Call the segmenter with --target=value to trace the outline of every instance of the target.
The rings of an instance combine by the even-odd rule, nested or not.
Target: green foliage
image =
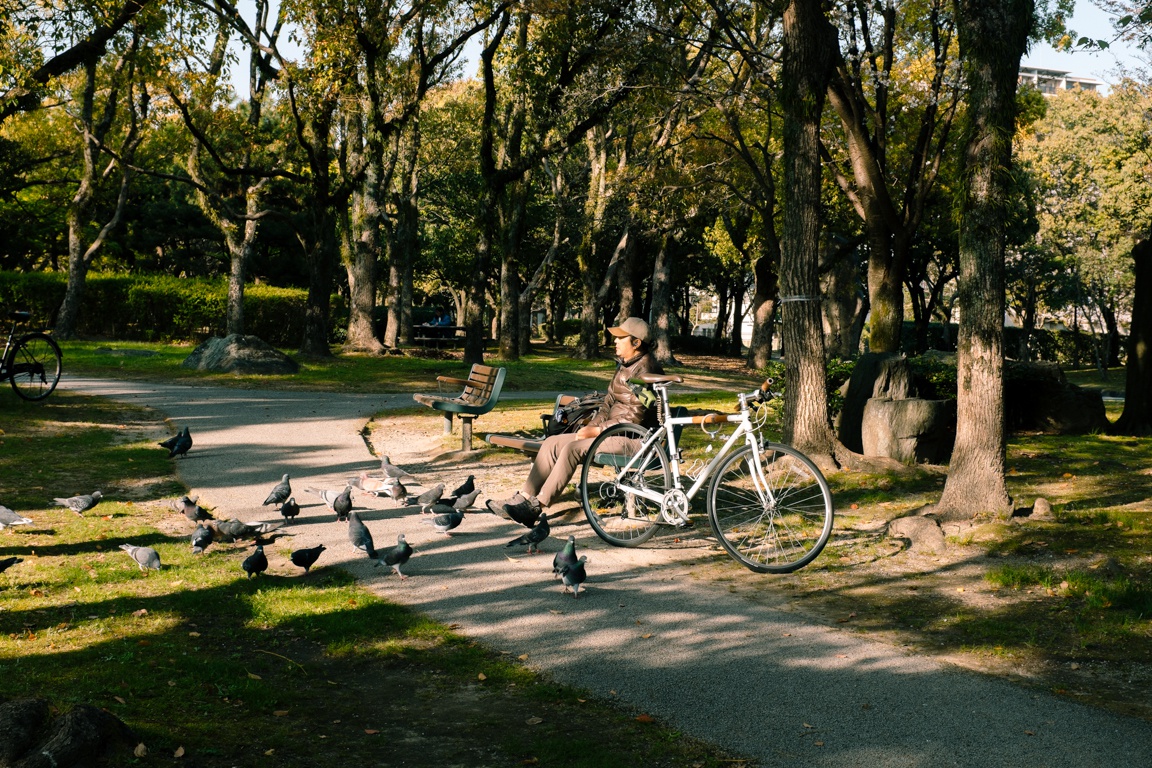
[[[829,413],[830,417],[834,417],[843,409],[844,399],[841,390],[851,377],[856,361],[834,358],[826,361],[825,372]],[[786,397],[786,368],[784,362],[774,360],[762,369],[762,373],[765,377],[773,379],[772,390],[781,393]]]
[[[175,340],[200,341],[208,337],[225,335],[227,284],[226,279],[193,279],[156,275],[121,275],[93,274],[87,278],[79,333],[84,336],[147,341]],[[246,287],[244,303],[246,333],[258,336],[273,346],[291,346],[300,342],[303,334],[306,290],[252,285]],[[33,324],[50,326],[64,296],[67,275],[57,272],[20,273],[0,271],[0,306],[33,311]],[[334,295],[328,336],[335,341],[344,333],[348,318],[346,301]]]
[[[957,395],[957,370],[955,362],[946,360],[933,356],[920,356],[908,358],[909,363],[915,376],[918,390],[922,398],[936,400],[955,399]]]

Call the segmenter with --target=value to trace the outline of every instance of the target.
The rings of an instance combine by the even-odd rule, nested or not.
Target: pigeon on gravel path
[[[582,555],[575,564],[564,567],[560,573],[564,583],[564,592],[571,590],[574,598],[578,598],[578,593],[581,585],[586,579],[586,572],[585,565],[587,557]]]
[[[419,495],[414,498],[409,498],[409,504],[414,503],[419,505],[422,513],[428,514],[432,506],[441,500],[444,492],[444,485],[441,483]]]
[[[284,526],[283,522],[268,522],[248,524],[233,518],[225,521],[208,521],[207,525],[214,529],[214,538],[219,541],[229,543],[239,539],[253,538],[276,530]]]
[[[280,508],[280,512],[286,522],[290,522],[294,518],[300,513],[300,508],[293,496],[291,497],[283,503]]]
[[[346,521],[352,508],[351,486],[347,485],[341,492],[326,489],[306,488],[305,490],[320,497],[327,507],[335,513],[338,521]]]
[[[577,558],[575,548],[575,537],[571,534],[562,550],[556,553],[553,562],[553,569],[554,577],[559,577],[564,568],[572,566],[577,562]]]
[[[453,508],[463,511],[472,507],[480,493],[480,489],[475,489],[462,495],[457,495],[457,497],[452,503]]]
[[[168,458],[173,458],[179,456],[185,456],[193,445],[193,441],[190,434],[189,428],[187,426],[173,438],[174,442],[171,446],[167,446],[170,452]]]
[[[186,495],[172,502],[173,507],[180,512],[189,520],[196,523],[214,518],[209,511],[198,505],[198,497],[194,498],[190,498]]]
[[[414,550],[407,542],[405,534],[401,533],[398,536],[396,545],[380,552],[378,555],[379,560],[392,567],[395,573],[403,580],[409,578],[400,571],[400,566],[408,562]]]
[[[415,480],[416,478],[405,470],[392,464],[388,456],[383,456],[381,460],[381,468],[386,478],[402,480],[407,479]]]
[[[517,546],[528,546],[528,555],[539,552],[539,544],[548,538],[550,531],[550,527],[546,513],[540,512],[538,521],[532,529],[523,535],[507,543],[506,548]]]
[[[350,512],[348,516],[348,537],[354,547],[363,551],[371,558],[375,559],[377,555],[370,532],[367,527],[361,520],[357,512]]]
[[[279,483],[274,486],[262,505],[275,504],[277,508],[290,498],[292,493],[289,474],[285,473]]]
[[[429,508],[433,517],[429,518],[422,518],[420,522],[433,526],[435,530],[446,535],[459,526],[464,517],[464,512],[449,506],[441,504],[436,504]]]
[[[474,476],[470,474],[464,482],[452,492],[452,496],[461,497],[471,493],[475,489]]]

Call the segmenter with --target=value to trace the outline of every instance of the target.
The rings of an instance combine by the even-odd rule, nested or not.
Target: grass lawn
[[[214,545],[203,555],[192,555],[184,526],[173,526],[168,500],[182,492],[165,454],[148,436],[163,431],[155,414],[60,391],[41,404],[27,404],[6,391],[0,392],[0,502],[34,520],[34,524],[0,531],[0,557],[24,558],[0,576],[0,677],[5,697],[43,696],[61,710],[81,701],[105,708],[130,725],[149,753],[141,758],[121,750],[110,765],[268,766],[393,765],[401,760],[414,765],[712,766],[741,764],[718,750],[686,738],[640,713],[628,712],[537,676],[520,664],[414,612],[372,595],[339,568],[318,567],[310,573],[244,579],[238,563],[252,550],[242,545]],[[101,489],[108,498],[82,517],[50,504],[51,498]],[[165,564],[160,572],[143,572],[117,547],[124,542],[155,547]]]

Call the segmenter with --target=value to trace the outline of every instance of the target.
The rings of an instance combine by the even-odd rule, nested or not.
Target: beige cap
[[[647,343],[649,336],[649,326],[645,321],[637,317],[629,317],[618,326],[608,328],[609,333],[616,337],[631,336]]]

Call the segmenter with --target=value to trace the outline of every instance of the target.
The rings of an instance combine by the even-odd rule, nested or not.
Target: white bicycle
[[[602,539],[615,546],[636,547],[649,540],[659,528],[687,526],[692,499],[707,485],[706,505],[712,530],[729,554],[749,569],[763,573],[790,573],[810,563],[818,556],[830,537],[834,514],[832,498],[826,479],[809,458],[790,446],[760,440],[753,412],[771,398],[770,379],[756,391],[736,395],[740,406],[735,414],[675,415],[668,402],[667,385],[683,382],[680,376],[644,374],[636,381],[651,385],[658,398],[658,427],[650,430],[634,424],[617,424],[603,431],[591,445],[583,465],[579,490],[583,509],[593,529]],[[676,440],[683,425],[698,424],[703,428],[733,422],[737,427],[710,461],[695,474],[691,487],[684,487],[681,469],[682,456]]]

